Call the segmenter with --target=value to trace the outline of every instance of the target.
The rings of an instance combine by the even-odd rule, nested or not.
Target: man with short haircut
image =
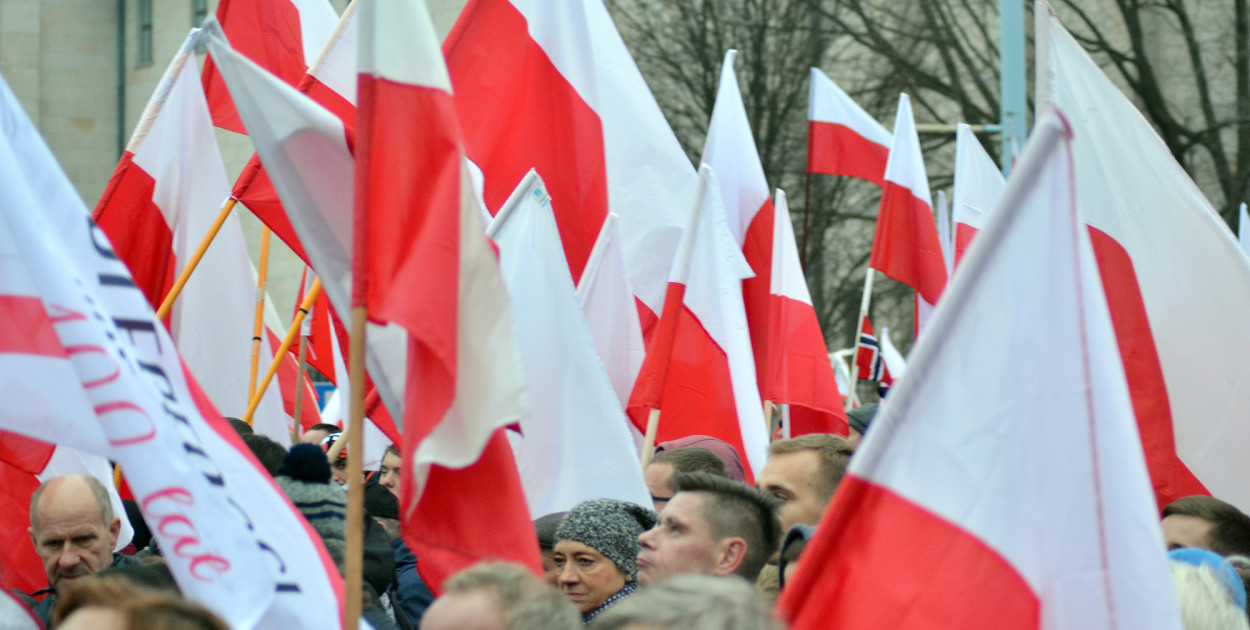
[[[833,434],[813,433],[790,439],[776,440],[769,445],[769,459],[756,478],[756,487],[782,500],[782,505],[778,513],[782,531],[788,531],[795,524],[817,525],[845,471],[854,449],[847,440]]]
[[[46,625],[55,606],[57,597],[67,586],[82,578],[96,573],[116,563],[130,563],[130,558],[113,553],[121,527],[120,519],[114,516],[106,488],[95,477],[73,474],[53,478],[39,486],[31,496],[29,533],[36,553],[40,558],[49,581],[49,593],[44,599],[33,606],[33,610]]]
[[[1187,547],[1196,547],[1210,550],[1224,556],[1235,555],[1250,555],[1250,517],[1232,505],[1216,498],[1203,495],[1192,495],[1175,500],[1163,509],[1161,525],[1168,549]]]
[[[674,493],[669,483],[673,473],[705,472],[719,476],[728,477],[728,472],[724,461],[709,449],[690,446],[655,452],[644,472],[644,480],[650,491],[656,512],[661,512]]]
[[[705,473],[677,473],[672,480],[675,494],[661,514],[656,526],[639,537],[641,550],[638,556],[639,583],[645,587],[677,574],[700,574],[718,576],[737,575],[753,583],[780,541],[780,527],[777,517],[779,500],[747,484]]]

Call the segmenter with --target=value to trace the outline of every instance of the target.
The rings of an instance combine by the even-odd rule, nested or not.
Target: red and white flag
[[[220,0],[215,16],[236,50],[293,86],[298,84],[333,29],[338,17],[330,3],[323,0]],[[211,54],[206,60],[202,76],[204,90],[207,95],[214,125],[239,133],[246,133]]]
[[[480,226],[471,184],[462,161],[462,145],[448,72],[425,3],[368,2],[358,8],[361,32],[352,305],[365,307],[371,321],[399,326],[408,334],[403,441],[405,468],[401,489],[404,539],[421,560],[420,572],[436,593],[445,578],[471,564],[489,558],[517,561],[542,574],[538,547],[505,428],[525,417],[524,377],[507,294],[494,253]]]
[[[510,435],[531,515],[535,518],[565,510],[585,500],[608,497],[645,505],[651,496],[643,479],[638,452],[629,429],[629,422],[600,359],[576,296],[545,186],[537,174],[531,171],[494,218],[486,234],[499,246],[501,271],[509,294],[518,332],[530,411],[520,422],[521,433]]]
[[[93,215],[154,305],[160,305],[172,282],[207,234],[229,192],[226,173],[209,118],[204,92],[196,75],[193,52],[196,34],[189,36],[154,93]],[[257,279],[248,255],[240,220],[233,212],[226,220],[170,311],[169,327],[179,351],[217,409],[230,416],[242,417],[249,405],[249,368],[252,356]],[[266,392],[252,419],[257,432],[289,446],[289,418],[283,411],[281,393],[275,388]],[[273,357],[271,341],[261,340],[261,373]]]
[[[956,162],[954,175],[953,196],[955,232],[955,259],[956,265],[962,259],[975,235],[986,223],[990,211],[996,204],[1005,186],[1005,181],[1001,171],[995,164],[968,125],[959,123],[956,134]]]
[[[86,450],[118,462],[180,588],[189,597],[206,605],[233,627],[313,627],[339,614],[343,583],[318,537],[210,403],[183,363],[168,333],[84,206],[6,85],[0,84],[0,130],[0,173],[6,183],[0,192],[0,302],[18,306],[22,319],[10,319],[0,331],[0,397],[12,402],[15,413],[0,414],[0,428],[48,442],[84,444]]]
[[[779,188],[776,192],[776,210],[773,236],[770,297],[771,307],[771,323],[766,366],[760,377],[764,398],[775,403],[790,405],[790,436],[816,432],[846,434],[847,426],[845,413],[824,338],[801,266],[785,193]]]
[[[578,298],[601,361],[607,371],[622,409],[626,408],[630,394],[644,359],[646,347],[634,295],[625,262],[619,227],[619,216],[609,213],[576,288]]]
[[[357,28],[355,18],[355,4],[349,4],[320,52],[296,87],[300,91],[333,113],[343,122],[343,134],[346,142],[350,147],[354,134],[356,88]],[[269,174],[261,164],[258,155],[254,155],[236,181],[231,194],[263,222],[299,256],[308,263],[309,258],[284,208]]]
[[[1074,199],[1074,170],[1067,131],[1061,118],[1051,110],[1036,122],[1026,151],[999,205],[912,356],[913,367],[926,378],[904,380],[891,392],[852,461],[778,606],[794,630],[845,628],[995,629],[1000,628],[1092,629],[1182,627],[1119,354],[1093,254]],[[966,375],[974,370],[981,376],[969,387]]]
[[[596,0],[469,0],[443,46],[456,92],[457,115],[464,132],[466,153],[484,174],[484,199],[490,211],[495,214],[527,171],[534,168],[546,181],[574,282],[579,282],[608,211],[619,215],[622,244],[631,286],[641,304],[640,315],[644,329],[650,329],[662,307],[674,255],[693,204],[697,176],[626,47],[603,2]]]
[[[241,116],[249,123],[250,137],[282,202],[277,208],[285,210],[312,267],[317,271],[334,312],[350,313],[352,278],[352,224],[355,160],[348,145],[347,127],[340,117],[230,49],[214,23],[208,24],[208,40],[224,79],[230,86]],[[388,408],[402,409],[406,376],[407,341],[403,330],[394,326],[373,326],[367,338],[368,393],[374,385]],[[399,442],[399,429],[392,417],[402,422],[402,414],[373,412],[370,419],[393,441]]]
[[[819,69],[811,68],[809,89],[808,172],[853,177],[868,180],[884,187],[886,166],[894,136],[861,107]]]
[[[1038,103],[1051,102],[1072,113],[1078,202],[1086,219],[1103,280],[1156,493],[1161,506],[1180,496],[1207,492],[1250,511],[1250,464],[1239,445],[1250,443],[1250,423],[1240,421],[1250,403],[1250,370],[1245,369],[1250,343],[1243,331],[1250,308],[1250,266],[1230,230],[1144,118],[1071,37],[1043,3],[1038,5]]]
[[[714,171],[706,165],[701,166],[697,210],[692,216],[678,252],[665,304],[629,403],[628,413],[640,431],[645,431],[650,409],[661,409],[656,443],[693,435],[710,435],[731,444],[742,456],[749,478],[764,465],[768,439],[747,328],[740,281],[751,273],[726,224]]]
[[[904,356],[896,347],[891,340],[888,327],[883,327],[879,339],[879,350],[881,359],[884,365],[884,372],[888,380],[887,385],[892,385],[894,379],[901,379],[906,372],[906,362]]]
[[[932,200],[908,94],[901,94],[894,132],[894,144],[890,151],[885,173],[885,182],[873,242],[869,266],[882,272],[889,277],[916,289],[916,332],[920,331],[941,294],[947,279],[946,268],[932,208]]]
[[[712,112],[701,161],[709,165],[716,174],[727,224],[755,276],[743,279],[742,288],[757,373],[764,373],[769,336],[770,287],[774,237],[774,207],[734,70],[736,50],[726,52],[722,67],[718,91]]]

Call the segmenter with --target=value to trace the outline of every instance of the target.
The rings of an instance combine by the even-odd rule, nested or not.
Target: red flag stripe
[[[832,372],[825,348],[825,342],[812,306],[780,295],[771,295],[771,324],[775,331],[773,336],[784,351],[772,353],[772,364],[765,373],[771,375],[770,400],[778,404],[798,404],[842,417],[841,425],[846,426],[839,395],[836,389],[830,389],[826,373]]]
[[[530,36],[525,17],[506,0],[473,0],[466,6],[443,47],[456,93],[457,112],[464,129],[466,154],[486,172],[484,198],[493,215],[503,205],[515,186],[531,168],[536,169],[548,186],[567,259],[575,282],[579,279],[608,212],[608,191],[602,126],[598,115],[559,71],[541,47]],[[522,51],[501,56],[492,54],[475,43],[489,41],[493,50]]]
[[[229,37],[234,48],[291,85],[296,85],[308,68],[305,64],[299,10],[288,0],[259,1],[255,0],[221,0],[215,16]],[[226,86],[211,56],[206,59],[202,79],[214,125],[238,133],[246,133]]]
[[[874,236],[870,266],[893,279],[913,287],[929,304],[936,304],[946,282],[945,265],[935,222],[930,207],[906,188],[893,182],[886,182]]]
[[[1173,419],[1167,388],[1132,260],[1126,250],[1108,234],[1089,225],[1089,231],[1123,363],[1148,469],[1160,508],[1180,497],[1196,494],[1208,495],[1208,491],[1177,455],[1173,427]]]
[[[811,173],[854,177],[873,182],[884,187],[885,183],[884,177],[889,148],[869,140],[845,125],[812,120],[809,124],[807,171]]]
[[[1027,629],[1040,627],[1040,602],[1021,575],[998,553],[970,533],[893,492],[848,474],[844,479],[817,532],[830,531],[816,537],[806,550],[795,574],[776,605],[793,630],[872,628],[917,628],[930,626],[934,620],[942,620],[942,627],[958,627],[967,630]],[[857,602],[861,605],[838,606],[836,602]],[[829,611],[840,611],[830,618]]]
[[[136,284],[153,307],[158,308],[173,282],[175,275],[172,233],[160,209],[153,200],[156,183],[153,177],[133,162],[134,154],[130,151],[125,151],[92,214],[93,218],[109,237],[115,252],[127,265]]]
[[[754,216],[746,231],[743,243],[743,255],[756,276],[742,281],[744,303],[756,366],[756,372],[760,380],[761,394],[763,395],[768,356],[770,318],[770,291],[772,276],[775,209],[771,199],[766,199]]]
[[[60,358],[68,357],[66,352],[59,340],[41,299],[34,297],[11,295],[0,295],[0,321],[5,321],[5,331],[0,336],[0,353],[29,354]]]

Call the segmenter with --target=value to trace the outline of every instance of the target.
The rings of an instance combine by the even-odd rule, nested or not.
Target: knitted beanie
[[[275,480],[295,506],[320,536],[331,557],[342,571],[346,549],[345,534],[346,510],[346,493],[339,487],[331,482],[331,471],[324,452],[317,445],[297,444],[287,454]]]
[[[565,517],[555,533],[555,541],[570,540],[584,544],[611,560],[631,581],[637,577],[636,558],[640,550],[638,536],[655,525],[658,515],[653,511],[633,503],[611,499],[594,499],[577,504]]]

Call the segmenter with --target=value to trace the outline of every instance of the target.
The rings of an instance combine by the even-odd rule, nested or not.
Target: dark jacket
[[[425,611],[436,598],[423,581],[417,570],[417,559],[400,538],[390,541],[394,550],[395,566],[395,580],[389,593],[392,605],[396,610],[397,618],[401,611],[413,628],[418,627]]]

